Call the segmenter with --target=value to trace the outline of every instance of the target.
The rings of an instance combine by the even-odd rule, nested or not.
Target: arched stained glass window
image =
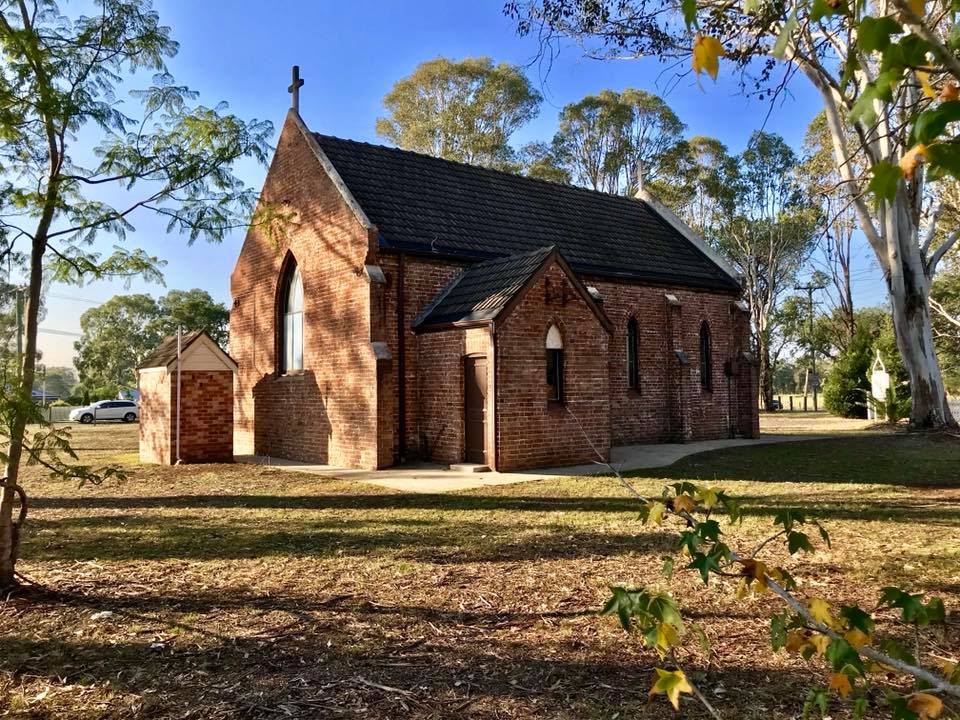
[[[287,271],[282,298],[283,305],[282,309],[281,350],[281,372],[286,373],[301,371],[304,367],[304,310],[303,285],[299,268],[294,264]]]

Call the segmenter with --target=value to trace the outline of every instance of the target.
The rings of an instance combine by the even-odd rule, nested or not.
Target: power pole
[[[807,372],[813,374],[813,408],[816,413],[818,407],[818,402],[819,376],[817,372],[816,359],[816,354],[813,339],[814,322],[813,305],[813,292],[824,289],[825,285],[814,285],[809,283],[805,285],[798,285],[794,286],[795,290],[805,291],[807,293],[808,307],[808,324],[809,329],[808,344],[810,367]],[[807,388],[806,386],[804,396],[806,398]],[[804,385],[809,386],[809,382]]]

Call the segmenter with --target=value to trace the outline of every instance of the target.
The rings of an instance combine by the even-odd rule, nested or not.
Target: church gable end
[[[252,223],[232,276],[231,349],[239,363],[235,411],[237,453],[259,453],[345,466],[376,467],[389,463],[377,441],[377,416],[384,401],[377,393],[378,351],[378,325],[371,322],[371,299],[380,289],[379,277],[367,270],[372,248],[376,249],[376,231],[337,176],[324,167],[322,155],[297,114],[290,112],[285,123],[261,195],[280,219],[265,224]],[[302,288],[302,315],[281,312],[278,303],[287,299],[281,288],[288,267],[296,267]],[[294,330],[303,355],[289,358],[281,345]],[[285,332],[283,322],[296,324]]]

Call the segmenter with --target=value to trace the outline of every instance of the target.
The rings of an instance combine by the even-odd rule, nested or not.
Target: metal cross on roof
[[[303,86],[305,81],[299,77],[299,66],[295,64],[292,68],[292,82],[287,91],[292,94],[292,109],[299,113],[299,89]]]

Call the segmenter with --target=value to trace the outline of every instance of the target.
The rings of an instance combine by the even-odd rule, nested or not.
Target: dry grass
[[[672,534],[639,526],[635,505],[610,478],[566,479],[487,488],[450,495],[408,495],[366,485],[250,466],[135,467],[127,484],[80,488],[32,476],[27,486],[35,500],[20,569],[44,586],[0,604],[0,715],[29,718],[588,718],[674,718],[663,698],[646,705],[654,656],[596,612],[610,583],[667,586],[660,574],[661,557],[671,550]],[[658,492],[664,477],[716,477],[726,489],[746,499],[750,511],[735,544],[748,546],[765,532],[774,509],[793,504],[812,506],[834,535],[834,549],[788,563],[805,590],[836,601],[874,602],[878,588],[892,582],[941,595],[951,608],[960,604],[960,480],[935,489],[903,466],[904,485],[825,484],[801,474],[794,482],[726,480],[770,465],[771,447],[693,457],[635,481],[647,492]],[[686,572],[669,584],[691,621],[702,625],[714,646],[712,663],[693,648],[682,658],[727,718],[797,718],[804,688],[823,679],[823,669],[767,650],[766,621],[773,599],[737,602],[723,582],[705,589]],[[102,426],[76,430],[76,445],[87,459],[133,462],[135,427]],[[904,459],[924,454],[946,468],[960,465],[960,443],[886,436],[872,439],[897,449],[903,441]],[[812,457],[851,455],[848,446],[800,443]],[[870,456],[846,463],[853,482],[869,476]],[[960,632],[955,619],[940,644],[957,652]],[[683,718],[704,717],[696,703],[684,702]],[[838,702],[833,718],[848,716]]]
[[[775,434],[805,434],[816,435],[821,434],[854,433],[869,431],[884,431],[885,427],[874,420],[851,419],[834,416],[824,412],[777,412],[760,414],[761,432]]]

